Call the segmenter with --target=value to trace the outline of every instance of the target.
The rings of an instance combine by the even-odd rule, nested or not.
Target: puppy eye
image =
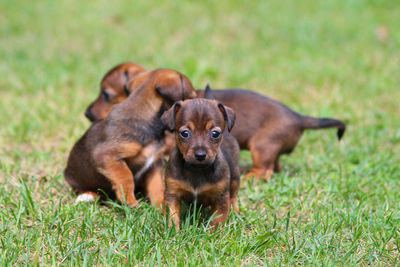
[[[106,91],[102,91],[102,96],[104,100],[108,102],[110,97],[110,96]]]
[[[211,132],[211,138],[216,139],[218,139],[221,135],[221,133],[219,132],[214,130],[214,131]]]
[[[190,131],[186,130],[184,130],[180,132],[180,136],[185,139],[189,138],[191,134]]]

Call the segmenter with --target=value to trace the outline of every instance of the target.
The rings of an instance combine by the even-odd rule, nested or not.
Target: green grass
[[[400,92],[400,2],[387,0],[257,1],[154,1],[20,1],[2,0],[0,7],[0,265],[7,265],[178,265],[311,265],[394,265],[400,262],[400,110],[399,106]],[[241,87],[250,88],[279,100],[296,110],[309,115],[338,117],[346,121],[349,126],[342,142],[337,142],[334,131],[307,131],[292,156],[282,158],[283,171],[268,182],[243,182],[239,193],[241,214],[232,213],[226,227],[214,233],[207,232],[207,224],[189,211],[180,231],[170,230],[159,212],[145,203],[133,211],[114,202],[74,205],[74,195],[64,181],[62,173],[69,150],[89,125],[82,112],[98,93],[100,80],[104,73],[115,64],[129,60],[136,61],[149,68],[170,67],[185,73],[199,89],[209,83],[215,88]],[[248,151],[241,154],[242,165],[251,164]]]

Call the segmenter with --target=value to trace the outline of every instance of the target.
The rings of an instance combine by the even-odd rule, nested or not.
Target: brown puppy
[[[100,85],[101,90],[99,95],[97,99],[86,109],[85,115],[91,122],[105,118],[111,110],[113,106],[121,102],[127,98],[130,92],[127,86],[130,80],[132,80],[138,74],[147,71],[144,67],[136,63],[132,62],[126,62],[118,65],[111,69],[103,78]]]
[[[247,149],[251,151],[253,162],[253,170],[245,177],[263,177],[267,180],[271,177],[272,173],[280,171],[279,159],[280,155],[290,153],[294,149],[305,129],[338,128],[338,137],[341,138],[345,130],[345,125],[342,121],[328,118],[313,118],[296,113],[284,105],[274,100],[254,92],[242,89],[227,89],[225,90],[213,90],[213,94],[217,100],[234,109],[237,115],[237,122],[232,134],[239,142],[241,149]],[[174,139],[167,134],[168,151],[174,147]],[[128,96],[126,93],[121,91],[118,99],[121,101]],[[199,98],[205,94],[203,90],[197,90]],[[108,112],[102,112],[104,118]],[[97,101],[103,101],[101,97]]]
[[[130,86],[128,86],[129,82],[139,74],[146,71],[146,69],[137,63],[131,62],[122,63],[109,70],[107,74],[103,77],[100,88],[100,93],[97,99],[86,108],[85,116],[92,122],[104,119],[115,105],[120,103],[125,100],[134,89]],[[165,154],[169,154],[175,145],[173,134],[166,130],[165,135],[166,135],[165,142],[166,140]]]
[[[189,202],[196,200],[206,206],[211,206],[212,211],[217,217],[210,223],[215,228],[228,218],[230,206],[233,206],[238,213],[238,192],[240,175],[238,166],[239,154],[239,147],[237,141],[229,133],[234,124],[235,118],[234,111],[215,100],[203,99],[194,99],[175,103],[173,107],[161,117],[170,130],[175,130],[176,146],[170,155],[166,171],[165,184],[165,200],[168,205],[171,217],[170,224],[174,218],[175,226],[179,229],[179,218],[182,201]]]
[[[133,207],[138,204],[134,194],[135,190],[143,192],[148,195],[152,204],[156,205],[162,204],[164,188],[162,176],[162,149],[164,145],[164,126],[160,118],[162,113],[173,105],[174,101],[196,97],[194,90],[189,80],[181,74],[175,71],[167,69],[159,69],[154,71],[142,73],[132,80],[130,85],[135,91],[128,99],[113,109],[106,119],[94,123],[83,136],[74,146],[70,154],[64,174],[68,183],[79,192],[88,194],[83,195],[90,198],[97,195],[99,189],[109,194],[114,195],[122,202],[126,201],[127,204]]]
[[[225,90],[213,90],[213,94],[217,100],[230,107],[236,111],[237,119],[237,123],[231,134],[238,140],[241,149],[246,149],[250,150],[253,162],[253,168],[251,172],[246,175],[247,178],[255,176],[257,178],[263,177],[267,180],[271,177],[272,173],[280,171],[279,158],[281,154],[288,154],[293,151],[301,136],[304,130],[309,129],[338,128],[338,139],[340,140],[344,133],[346,126],[342,121],[328,118],[315,118],[299,114],[290,109],[286,106],[274,100],[254,92],[242,89],[229,89]],[[202,97],[205,91],[197,91],[198,97]]]

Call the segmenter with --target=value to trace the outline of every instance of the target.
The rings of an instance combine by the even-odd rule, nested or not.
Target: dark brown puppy
[[[164,126],[160,118],[163,112],[172,106],[174,102],[178,100],[197,97],[189,80],[181,74],[175,71],[167,69],[159,69],[154,71],[139,74],[129,85],[136,91],[129,96],[127,100],[115,107],[105,119],[94,123],[72,149],[64,174],[67,181],[73,188],[89,197],[97,196],[98,190],[102,190],[111,195],[114,193],[119,200],[133,207],[138,204],[134,194],[137,185],[149,197],[152,204],[161,204],[163,200],[164,188],[161,157],[164,144]]]
[[[182,201],[189,202],[196,200],[206,206],[211,206],[212,212],[217,216],[211,223],[213,227],[217,227],[228,218],[230,205],[238,212],[238,192],[240,175],[238,166],[239,154],[239,147],[235,138],[228,133],[234,125],[235,117],[234,111],[215,100],[203,99],[194,99],[178,102],[161,117],[170,130],[175,130],[176,143],[177,145],[171,153],[166,170],[165,183],[165,200],[168,205],[171,217],[170,226],[174,218],[176,228],[179,228],[179,218]]]
[[[255,176],[257,178],[264,177],[267,181],[274,172],[280,172],[279,155],[291,153],[294,149],[305,129],[338,128],[338,139],[340,140],[344,133],[346,125],[341,121],[329,118],[316,118],[303,115],[295,112],[284,105],[274,100],[254,92],[242,89],[228,89],[226,90],[213,90],[213,94],[217,100],[230,107],[236,111],[237,121],[235,128],[232,130],[232,134],[238,141],[241,149],[246,149],[250,150],[253,162],[253,168],[251,172],[246,175],[247,178]],[[202,97],[205,91],[197,91],[198,97]]]
[[[247,149],[251,151],[253,162],[253,170],[245,176],[250,177],[254,176],[257,178],[264,177],[267,181],[274,171],[279,173],[280,169],[279,160],[280,155],[290,153],[294,149],[305,129],[338,128],[338,137],[341,138],[345,130],[345,125],[342,121],[328,118],[315,118],[302,115],[291,110],[284,105],[274,100],[254,92],[242,89],[228,89],[226,90],[212,90],[216,99],[226,105],[231,107],[236,111],[237,117],[237,122],[232,134],[239,142],[241,149]],[[167,135],[168,151],[174,147],[174,140],[171,136]],[[118,98],[120,102],[127,97],[127,93],[121,90]],[[204,90],[198,90],[197,92],[200,98],[204,95]],[[106,111],[102,113],[104,117],[108,114]],[[103,101],[102,97],[96,101]]]
[[[111,69],[103,78],[100,85],[100,93],[97,99],[86,109],[85,115],[91,122],[105,118],[109,113],[113,107],[115,105],[121,102],[127,98],[130,92],[127,86],[130,80],[132,80],[138,74],[147,71],[144,67],[136,63],[132,62],[126,62],[118,65]]]

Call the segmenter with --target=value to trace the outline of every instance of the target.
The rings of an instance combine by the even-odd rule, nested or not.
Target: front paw
[[[134,208],[138,206],[139,204],[135,197],[133,196],[128,196],[126,202],[126,203],[129,207]]]

